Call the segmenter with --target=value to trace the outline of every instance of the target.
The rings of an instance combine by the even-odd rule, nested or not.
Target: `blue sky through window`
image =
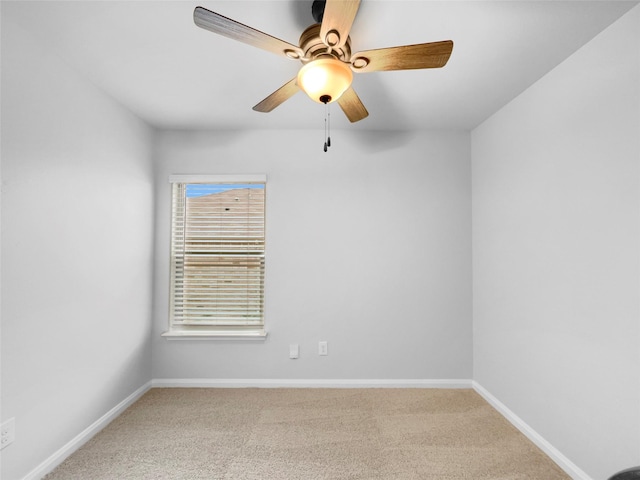
[[[190,198],[214,194],[236,189],[265,189],[265,184],[186,184],[186,197]]]

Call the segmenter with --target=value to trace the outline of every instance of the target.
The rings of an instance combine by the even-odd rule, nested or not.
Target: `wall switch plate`
[[[292,359],[297,359],[299,356],[299,345],[297,344],[290,344],[289,349],[289,358]]]
[[[1,424],[0,428],[1,430],[0,446],[0,450],[3,449],[14,441],[15,437],[15,420],[16,419],[12,418]]]
[[[319,355],[324,356],[328,355],[328,345],[327,341],[320,341],[318,351]]]

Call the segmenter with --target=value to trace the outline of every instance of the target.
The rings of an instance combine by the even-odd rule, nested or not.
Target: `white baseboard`
[[[472,385],[474,390],[479,394],[521,432],[548,456],[574,480],[594,480],[590,476],[585,473],[531,427],[501,402],[478,383],[473,380]]]
[[[472,381],[468,379],[154,379],[151,383],[152,387],[193,388],[472,388]]]
[[[97,420],[38,466],[26,475],[22,480],[38,480],[55,469],[60,464],[70,455],[78,449],[123,412],[127,408],[137,400],[151,388],[151,382],[147,382]]]

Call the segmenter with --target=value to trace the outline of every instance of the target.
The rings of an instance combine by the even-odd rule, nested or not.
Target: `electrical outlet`
[[[15,437],[15,419],[11,418],[5,422],[0,426],[1,432],[0,449],[3,449],[14,441]]]
[[[319,343],[319,347],[318,351],[319,355],[324,356],[328,355],[328,345],[327,341],[320,341]]]
[[[299,345],[297,344],[290,344],[289,349],[289,358],[292,359],[297,359],[299,356]]]

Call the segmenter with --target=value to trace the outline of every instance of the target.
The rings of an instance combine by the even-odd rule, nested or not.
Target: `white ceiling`
[[[296,75],[300,63],[214,34],[194,26],[192,15],[197,4],[296,45],[300,34],[312,21],[310,0],[229,1],[225,0],[179,1],[2,1],[2,20],[19,24],[108,94],[153,126],[178,129],[239,128],[316,128],[324,122],[324,108],[300,92],[269,114],[255,112],[250,108]],[[332,128],[384,130],[450,128],[467,130],[473,128],[569,56],[637,3],[628,1],[518,1],[435,1],[363,0],[351,33],[353,51],[451,39],[455,48],[448,64],[441,69],[356,74],[353,85],[371,115],[357,124],[349,124],[338,107],[332,109]]]

